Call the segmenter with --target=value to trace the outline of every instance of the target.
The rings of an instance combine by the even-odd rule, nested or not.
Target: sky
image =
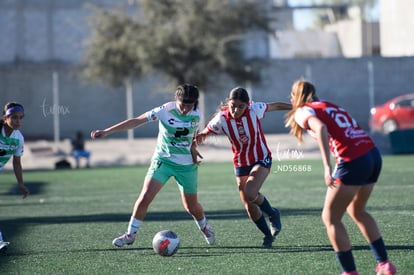
[[[312,27],[314,20],[312,11],[306,10],[299,10],[294,12],[294,20],[295,28],[298,30],[304,30]],[[379,0],[377,0],[377,4],[376,5],[366,16],[367,19],[371,21],[378,21],[379,19]],[[308,0],[290,0],[288,1],[290,6],[307,5],[311,5],[311,4],[316,1]]]

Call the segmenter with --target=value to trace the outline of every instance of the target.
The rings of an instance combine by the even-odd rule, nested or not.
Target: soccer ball
[[[154,236],[152,244],[153,248],[156,253],[161,256],[170,256],[174,255],[177,251],[179,247],[180,240],[176,233],[170,230],[164,230],[159,232]]]

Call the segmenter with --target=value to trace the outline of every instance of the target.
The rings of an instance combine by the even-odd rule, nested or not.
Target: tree
[[[136,52],[135,48],[139,43],[140,38],[141,40],[139,26],[135,24],[132,19],[117,11],[109,11],[99,8],[95,8],[95,13],[89,22],[92,30],[92,34],[86,45],[86,49],[84,57],[84,63],[83,74],[87,80],[97,80],[102,81],[112,86],[118,86],[123,85],[126,79],[132,77],[139,77],[144,70],[143,65],[136,57]]]
[[[262,64],[260,60],[245,58],[242,48],[244,36],[251,30],[269,32],[265,3],[268,1],[230,0],[136,0],[137,5],[136,14],[132,15],[119,10],[115,11],[96,8],[91,21],[92,35],[87,45],[85,57],[83,74],[88,79],[101,80],[115,86],[123,85],[131,89],[131,80],[153,71],[160,72],[166,75],[177,84],[186,82],[196,84],[203,91],[211,80],[220,74],[227,74],[236,81],[247,80],[258,80],[257,68]],[[247,66],[253,69],[246,70]]]
[[[142,48],[142,43],[146,37],[139,35],[143,33],[140,25],[136,24],[132,19],[120,11],[109,11],[92,5],[94,13],[89,22],[92,32],[90,39],[87,41],[85,54],[83,60],[83,68],[82,73],[85,79],[89,81],[100,81],[114,87],[123,86],[126,90],[126,95],[127,117],[133,117],[132,92],[132,80],[138,78],[149,68],[140,59],[138,54]],[[133,139],[133,132],[131,129],[128,133],[128,139]]]
[[[159,1],[145,0],[139,0],[141,24],[144,24],[147,31],[148,38],[151,42],[147,49],[146,63],[152,64],[153,68],[171,77],[178,83],[189,82],[194,83],[203,88],[218,74],[225,73],[237,81],[243,80],[247,77],[257,79],[257,70],[245,71],[246,66],[254,67],[257,60],[247,60],[244,56],[242,48],[242,42],[245,35],[251,29],[268,32],[268,21],[266,17],[266,9],[263,1],[199,0],[163,0]]]

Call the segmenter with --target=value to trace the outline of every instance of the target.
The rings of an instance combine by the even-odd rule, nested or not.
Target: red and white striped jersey
[[[210,121],[207,126],[209,131],[215,134],[222,132],[227,136],[232,145],[233,157],[233,163],[235,167],[240,167],[249,166],[267,157],[271,157],[271,153],[267,145],[265,137],[262,130],[260,122],[268,108],[267,104],[262,102],[254,102],[249,105],[244,114],[240,118],[234,119],[229,113],[229,109],[226,107],[217,113]]]
[[[295,112],[295,121],[303,128],[308,130],[307,123],[310,117],[314,116],[321,120],[326,125],[329,136],[329,142],[330,150],[336,158],[336,162],[338,162],[342,159],[347,162],[355,159],[371,150],[375,145],[371,138],[368,135],[350,115],[342,108],[332,103],[325,101],[317,101],[306,104]],[[313,132],[309,131],[309,132],[312,136]]]

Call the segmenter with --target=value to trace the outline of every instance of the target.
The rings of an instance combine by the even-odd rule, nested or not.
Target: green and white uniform
[[[145,113],[149,122],[159,120],[159,130],[156,147],[152,159],[152,163],[148,171],[147,176],[158,180],[163,184],[172,176],[177,180],[181,190],[187,193],[196,193],[197,189],[197,165],[193,161],[190,149],[195,132],[198,128],[201,116],[200,109],[192,110],[186,114],[182,114],[176,107],[176,102],[168,102]]]
[[[18,130],[14,130],[10,136],[6,138],[4,127],[1,128],[0,141],[0,171],[2,170],[5,165],[13,155],[19,157],[23,155],[24,149],[24,138],[20,131]]]

